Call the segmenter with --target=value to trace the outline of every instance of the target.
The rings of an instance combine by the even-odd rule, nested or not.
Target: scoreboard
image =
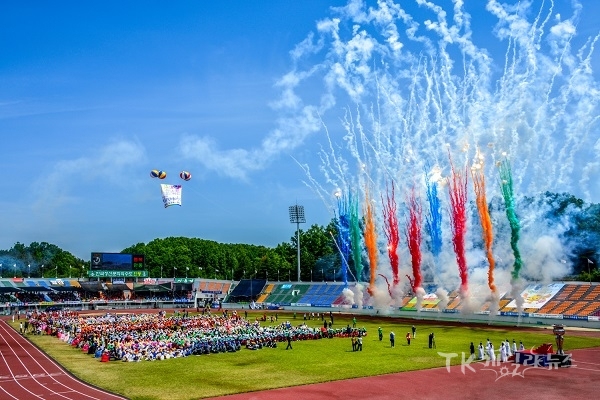
[[[90,277],[147,277],[148,273],[145,266],[145,260],[144,255],[138,255],[123,253],[113,253],[93,252],[91,254],[90,269],[88,275]]]

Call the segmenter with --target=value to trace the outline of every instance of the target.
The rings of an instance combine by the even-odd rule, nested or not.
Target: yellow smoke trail
[[[364,215],[365,221],[364,234],[364,240],[367,251],[370,267],[370,284],[367,290],[372,297],[375,290],[375,282],[377,274],[377,238],[374,217],[374,205],[370,198],[368,187],[365,188],[365,198]]]
[[[493,239],[493,232],[492,223],[488,207],[485,190],[485,177],[483,171],[483,156],[478,153],[477,155],[479,159],[473,166],[471,170],[476,198],[476,203],[481,223],[483,240],[485,245],[486,256],[489,264],[488,277],[488,285],[492,293],[496,294],[496,287],[494,281],[494,274],[495,262],[492,251]]]

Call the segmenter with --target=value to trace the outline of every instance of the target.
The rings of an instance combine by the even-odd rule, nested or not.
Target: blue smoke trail
[[[442,217],[440,201],[437,192],[438,192],[437,188],[438,186],[437,182],[430,182],[430,180],[426,178],[426,183],[427,197],[429,205],[429,212],[426,216],[426,227],[430,237],[430,241],[431,251],[437,263],[438,256],[441,252],[442,244]]]
[[[341,271],[344,284],[347,286],[348,280],[348,260],[351,252],[350,239],[350,220],[351,218],[348,199],[346,195],[341,195],[338,199],[337,221],[338,235],[338,241],[337,241],[342,260],[341,261],[342,266]]]

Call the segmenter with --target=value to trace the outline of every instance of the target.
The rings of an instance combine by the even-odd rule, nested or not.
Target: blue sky
[[[228,243],[246,243],[270,246],[289,241],[296,230],[287,217],[289,205],[304,204],[308,224],[327,224],[334,214],[321,194],[305,183],[307,174],[298,164],[309,165],[314,172],[323,163],[317,152],[329,146],[325,126],[336,147],[344,142],[343,115],[354,103],[351,90],[330,103],[331,93],[320,80],[302,79],[299,73],[321,65],[317,24],[332,17],[331,6],[343,6],[346,1],[262,1],[172,2],[29,2],[3,3],[0,14],[0,163],[4,178],[0,206],[0,248],[8,249],[18,242],[48,241],[86,260],[92,251],[114,252],[139,242],[171,236],[196,237]],[[506,45],[493,35],[496,20],[481,2],[468,1],[473,41],[490,53],[498,72],[503,69]],[[163,183],[182,183],[177,175],[182,169],[192,172],[192,181],[183,182],[183,206],[163,209],[158,181],[148,176],[151,169],[161,169],[169,174]],[[597,35],[600,26],[593,17],[600,14],[600,1],[582,1],[584,11],[576,19],[578,32],[572,41],[575,49],[585,44],[587,37]],[[436,15],[430,7],[402,0],[404,8],[421,24]],[[573,14],[570,1],[557,1],[555,13],[561,11],[565,19]],[[306,116],[306,109],[297,105],[315,103],[322,123]],[[590,59],[594,77],[598,79],[598,54]],[[450,12],[453,6],[447,1],[434,1]],[[589,132],[590,144],[598,134],[597,125]],[[318,178],[328,192],[327,178]],[[592,178],[599,176],[591,163]],[[590,200],[600,201],[593,192]]]

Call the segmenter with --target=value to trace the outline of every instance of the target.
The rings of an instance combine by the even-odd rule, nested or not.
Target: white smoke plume
[[[364,287],[361,283],[357,283],[353,288],[352,290],[354,294],[355,303],[359,309],[363,309],[364,293]]]
[[[426,293],[424,289],[421,287],[419,287],[415,289],[415,295],[417,300],[416,303],[416,309],[419,313],[422,307],[423,299]]]
[[[346,288],[343,289],[342,294],[344,297],[344,304],[347,305],[352,305],[356,304],[355,301],[355,293],[350,289],[346,287]]]
[[[438,310],[441,312],[446,309],[449,303],[449,298],[448,293],[444,288],[440,287],[438,287],[436,291],[436,295],[439,300],[437,306]]]

